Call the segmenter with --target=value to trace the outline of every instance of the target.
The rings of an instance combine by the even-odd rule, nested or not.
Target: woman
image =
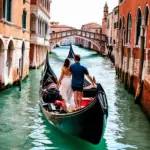
[[[71,76],[72,75],[70,71],[70,60],[68,58],[66,59],[65,60],[63,67],[61,71],[61,74],[59,80],[57,84],[57,88],[59,88],[59,85],[60,87],[60,91],[60,93],[62,97],[65,102],[67,108],[69,108],[69,100],[71,99],[73,92],[71,86],[71,79],[72,81]],[[60,83],[61,85],[61,87],[60,85]]]

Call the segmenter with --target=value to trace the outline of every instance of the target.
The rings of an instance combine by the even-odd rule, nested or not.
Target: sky
[[[95,22],[101,24],[103,16],[103,8],[106,2],[107,1],[108,6],[109,8],[109,12],[111,12],[115,6],[116,7],[118,4],[118,0],[57,0],[52,0],[51,7],[51,21],[61,22],[59,23],[62,24],[70,26],[77,28],[81,28],[82,25],[91,22]]]

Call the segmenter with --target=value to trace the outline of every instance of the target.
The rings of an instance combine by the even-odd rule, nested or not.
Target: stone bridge
[[[86,31],[75,29],[71,30],[70,30],[58,32],[54,32],[50,34],[50,51],[52,50],[57,43],[66,38],[71,37],[78,37],[89,41],[98,47],[99,51],[102,52],[104,51],[106,40],[106,36],[102,34]]]

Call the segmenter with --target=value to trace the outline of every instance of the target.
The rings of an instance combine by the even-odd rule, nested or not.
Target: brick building
[[[30,55],[30,67],[32,68],[36,68],[43,64],[45,60],[47,51],[49,51],[50,47],[49,41],[50,39],[50,34],[49,36],[50,30],[49,26],[50,20],[50,10],[51,0],[31,0],[31,11],[30,16],[31,20],[30,21],[31,34]]]
[[[95,33],[100,33],[98,34],[102,33],[102,27],[100,26],[101,25],[93,22],[91,23],[87,23],[89,24],[82,25],[81,30]],[[99,51],[98,47],[91,42],[87,40],[82,38],[76,37],[76,44],[85,48],[92,49],[92,50]]]
[[[122,82],[124,83],[126,88],[130,91],[132,91],[136,94],[136,98],[141,91],[141,90],[143,86],[142,102],[143,106],[150,116],[150,96],[149,98],[150,90],[150,77],[149,79],[150,71],[150,1],[148,0],[138,0],[134,1],[128,0],[119,0],[119,29],[118,38],[119,36],[118,44],[118,48],[116,54],[116,67],[117,73]]]
[[[0,0],[0,89],[19,80],[19,77],[23,78],[29,74],[29,56],[30,36],[30,1],[28,0],[25,1],[21,0]],[[16,12],[17,9],[17,14]]]

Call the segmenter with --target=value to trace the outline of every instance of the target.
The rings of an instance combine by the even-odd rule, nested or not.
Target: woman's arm
[[[60,77],[57,84],[57,88],[59,88],[60,84],[64,74],[64,72],[63,68],[62,68]]]

